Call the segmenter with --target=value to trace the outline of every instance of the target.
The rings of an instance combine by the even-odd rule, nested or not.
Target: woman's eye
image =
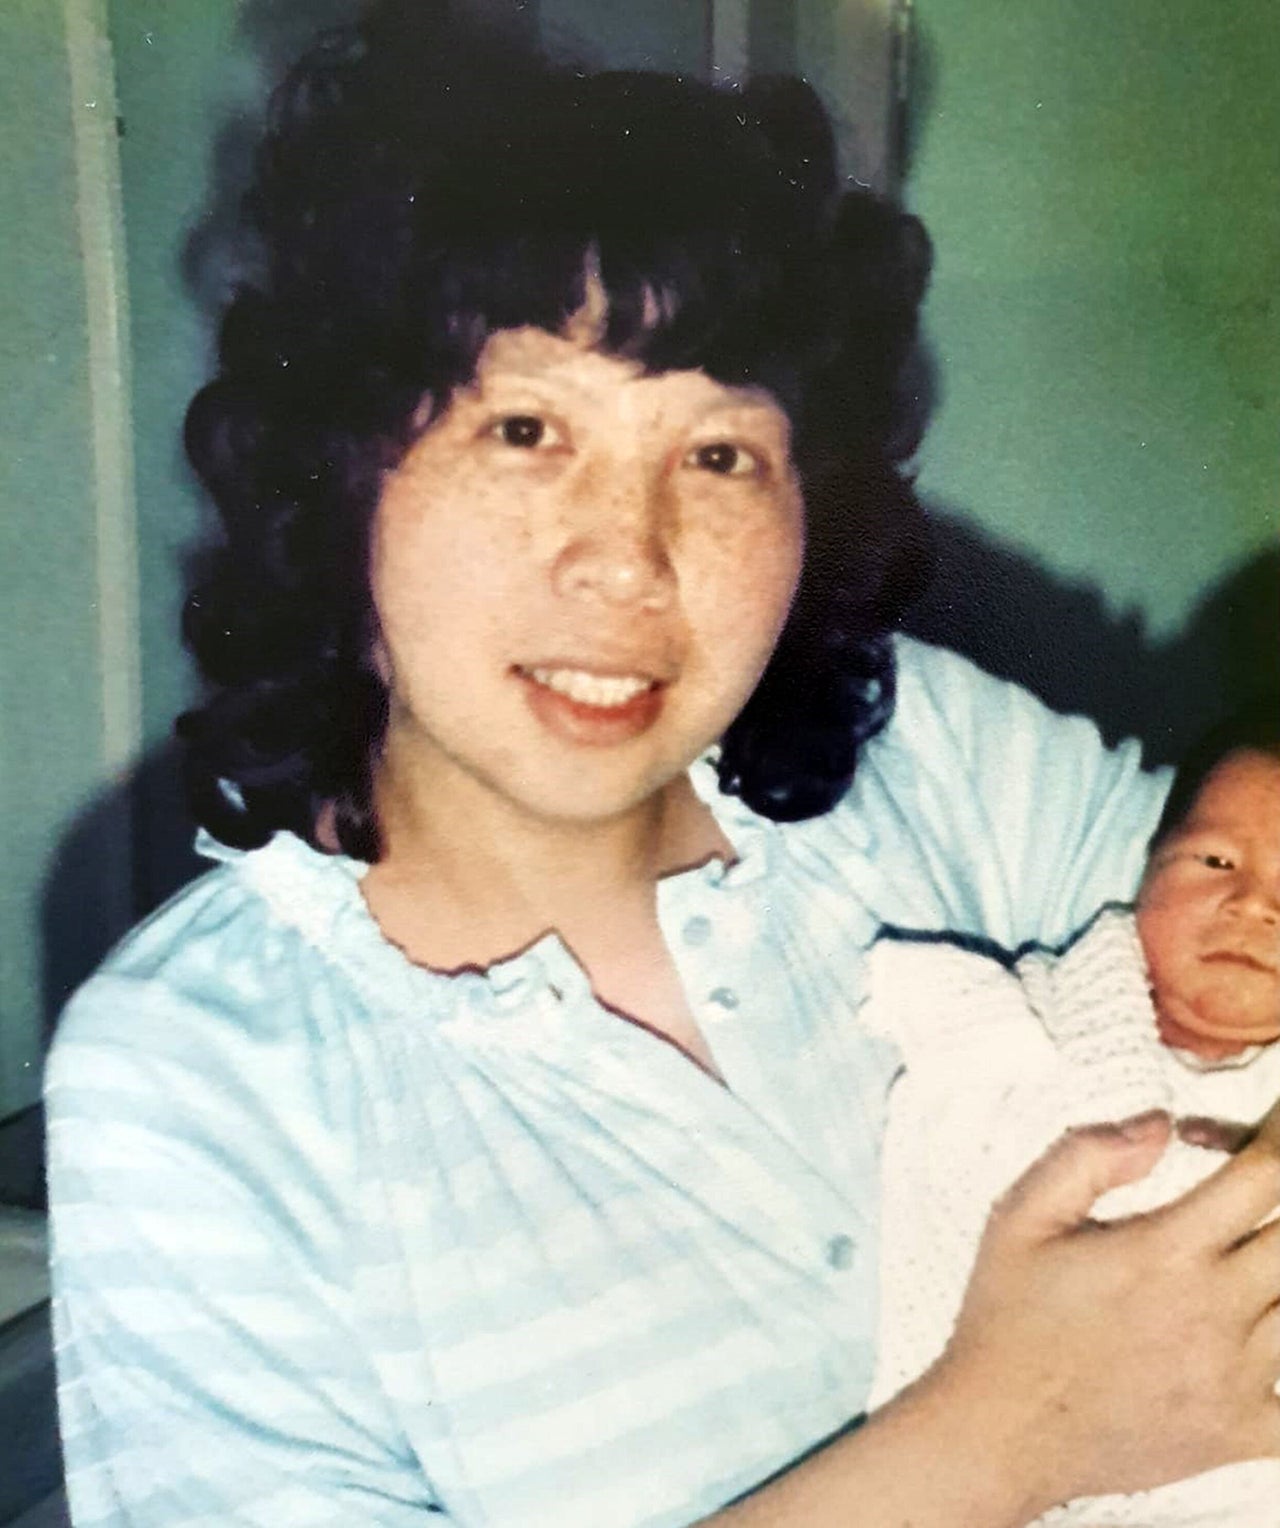
[[[503,444],[516,449],[532,450],[557,444],[559,440],[559,434],[548,421],[536,415],[517,414],[503,417],[492,426],[492,435]]]
[[[715,442],[698,447],[691,451],[686,459],[687,465],[722,476],[744,476],[756,473],[759,464],[752,454],[742,448],[727,442]]]

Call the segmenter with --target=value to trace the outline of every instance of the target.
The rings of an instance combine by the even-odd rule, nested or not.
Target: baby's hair
[[[1258,752],[1280,760],[1280,694],[1268,693],[1256,696],[1203,734],[1178,764],[1163,811],[1151,840],[1151,849],[1155,848],[1180,827],[1188,815],[1199,792],[1212,771],[1228,757],[1238,752]]]
[[[725,384],[765,387],[788,413],[806,506],[806,561],[793,611],[770,666],[722,745],[721,784],[779,820],[824,812],[849,786],[860,745],[886,722],[894,697],[891,632],[931,562],[922,512],[901,464],[915,446],[919,413],[901,389],[931,258],[921,224],[877,196],[840,183],[829,121],[811,89],[796,80],[764,79],[736,92],[673,76],[559,68],[507,41],[457,29],[441,0],[375,0],[355,25],[324,35],[276,92],[246,209],[258,270],[232,299],[221,325],[217,374],[188,410],[186,448],[222,519],[222,540],[200,562],[184,616],[184,633],[211,689],[204,705],[179,719],[197,818],[223,841],[250,848],[284,827],[314,842],[326,807],[343,851],[373,861],[381,850],[371,797],[372,767],[386,726],[387,694],[370,661],[376,625],[368,588],[368,534],[383,475],[469,380],[490,333],[530,324],[557,333],[585,301],[584,271],[597,273],[608,302],[599,346],[654,371],[698,367]]]

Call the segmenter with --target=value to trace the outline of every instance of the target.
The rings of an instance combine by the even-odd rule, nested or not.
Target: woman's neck
[[[633,811],[605,821],[547,820],[491,796],[480,782],[467,781],[446,800],[414,791],[389,767],[380,773],[375,796],[385,851],[364,881],[366,900],[386,935],[418,963],[442,970],[482,967],[518,952],[554,929],[587,965],[589,951],[612,931],[652,920],[656,880],[716,857],[732,858],[732,847],[684,775]]]

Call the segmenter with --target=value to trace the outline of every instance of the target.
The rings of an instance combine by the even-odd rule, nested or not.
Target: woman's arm
[[[1032,942],[1050,946],[1062,943],[1108,901],[1128,901],[1135,891],[1150,837],[1167,791],[1168,773],[1144,774],[1136,742],[1106,749],[1094,724],[1082,716],[1058,716],[1023,688],[987,674],[955,654],[902,638],[897,646],[898,702],[889,728],[869,744],[855,778],[850,804],[859,815],[882,826],[878,854],[894,867],[929,866],[931,898],[892,911],[889,920],[909,928],[944,927],[981,936],[1011,950]]]
[[[1280,1200],[1280,1109],[1277,1105],[1250,1146],[1189,1196],[1147,1217],[1103,1228],[1085,1218],[1098,1195],[1149,1170],[1168,1136],[1164,1118],[1074,1132],[1023,1177],[992,1216],[953,1339],[938,1365],[855,1432],[845,1435],[751,1497],[707,1521],[719,1528],[1019,1528],[1059,1502],[1078,1496],[1141,1489],[1237,1460],[1280,1455],[1280,1402],[1273,1391],[1280,1368],[1280,1226],[1253,1231]]]

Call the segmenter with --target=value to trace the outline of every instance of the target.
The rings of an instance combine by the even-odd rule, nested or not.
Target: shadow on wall
[[[213,326],[238,285],[253,274],[256,258],[252,240],[245,237],[241,224],[242,201],[251,177],[254,156],[265,124],[267,95],[292,63],[321,32],[349,21],[358,9],[358,0],[242,0],[237,20],[237,41],[254,64],[258,82],[254,95],[226,117],[215,138],[209,160],[203,216],[192,226],[181,252],[181,270],[189,294]]]
[[[1128,735],[1141,738],[1149,765],[1175,761],[1204,730],[1257,692],[1280,693],[1280,547],[1268,548],[1240,566],[1203,597],[1180,632],[1167,642],[1151,642],[1138,615],[1112,616],[1096,587],[1061,582],[1035,561],[990,537],[965,517],[933,509],[939,563],[933,584],[905,622],[909,632],[959,651],[993,673],[1024,685],[1056,710],[1092,715],[1110,743]]]
[[[95,969],[109,949],[126,932],[100,911],[101,868],[111,844],[118,842],[121,820],[131,823],[136,872],[132,898],[134,918],[146,916],[204,867],[192,848],[193,828],[186,809],[178,746],[171,742],[146,754],[121,784],[105,792],[75,819],[60,841],[44,883],[42,902],[43,966],[43,1008],[47,1035],[71,992]]]

